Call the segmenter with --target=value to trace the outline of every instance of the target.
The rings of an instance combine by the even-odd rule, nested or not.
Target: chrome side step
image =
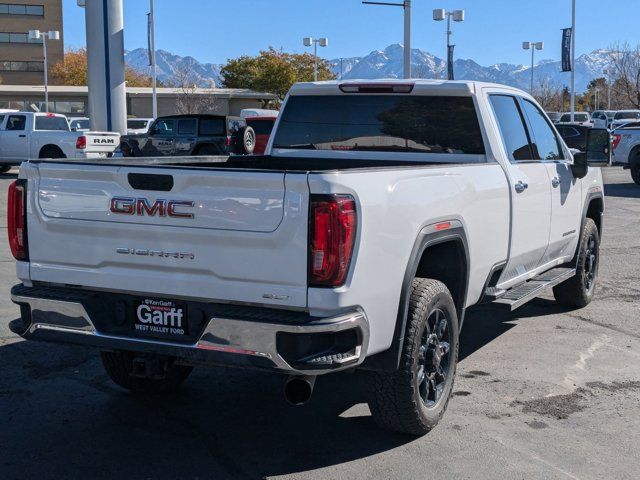
[[[509,306],[510,310],[512,311],[527,303],[531,300],[541,295],[543,291],[559,284],[572,277],[576,274],[576,269],[568,267],[557,267],[541,274],[505,292],[492,302]]]

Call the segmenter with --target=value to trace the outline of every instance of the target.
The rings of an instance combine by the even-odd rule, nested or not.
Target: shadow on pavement
[[[605,184],[604,186],[605,196],[628,198],[640,198],[640,186],[632,182],[631,183],[619,184]]]
[[[196,369],[180,393],[167,396],[145,396],[129,394],[112,384],[103,371],[96,352],[84,348],[31,342],[17,342],[0,347],[0,416],[0,468],[2,480],[14,478],[194,478],[237,479],[292,474],[344,463],[382,453],[414,441],[413,437],[394,434],[378,429],[362,404],[366,402],[367,372],[344,373],[318,378],[312,401],[305,407],[288,407],[282,396],[284,376],[232,369]],[[547,315],[556,307],[553,302],[537,301],[513,314],[494,306],[477,307],[469,312],[463,331],[461,350],[462,360],[515,326],[514,319]],[[433,434],[422,441],[437,440]]]

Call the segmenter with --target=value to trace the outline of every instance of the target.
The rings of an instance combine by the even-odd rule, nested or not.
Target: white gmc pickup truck
[[[420,435],[434,427],[444,412],[452,390],[465,309],[480,302],[496,302],[514,310],[551,286],[559,304],[579,308],[592,301],[597,277],[604,202],[600,168],[610,162],[610,139],[607,130],[591,130],[586,153],[572,155],[542,110],[529,95],[511,88],[492,84],[415,80],[295,84],[287,98],[264,156],[109,160],[98,163],[66,161],[33,161],[24,163],[9,193],[9,238],[21,283],[12,288],[12,300],[21,307],[21,318],[10,323],[12,331],[27,339],[84,344],[99,348],[106,372],[117,384],[134,391],[158,392],[178,388],[195,365],[229,365],[287,373],[285,395],[294,405],[308,401],[316,376],[353,368],[372,370],[369,406],[376,421],[385,428]]]
[[[119,144],[119,134],[112,132],[79,132],[71,131],[67,119],[64,115],[49,113],[16,112],[0,114],[0,172],[6,172],[14,165],[19,165],[23,162],[31,159],[54,158],[76,158],[93,159],[106,158],[108,154],[113,152]]]

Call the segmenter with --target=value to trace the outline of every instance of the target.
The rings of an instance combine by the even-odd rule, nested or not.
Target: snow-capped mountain
[[[343,59],[342,78],[347,79],[365,78],[401,78],[403,68],[403,47],[399,44],[392,44],[383,51],[377,50],[364,57]],[[455,59],[454,64],[454,72],[456,79],[478,80],[500,83],[522,88],[528,88],[530,81],[530,66],[500,63],[485,67],[470,59]],[[609,52],[605,50],[597,50],[576,58],[576,90],[581,91],[585,90],[590,80],[604,76],[603,72],[609,63]],[[419,78],[446,78],[446,61],[420,49],[412,49],[411,57],[412,69],[412,76]],[[569,83],[569,73],[561,73],[561,61],[541,60],[535,68],[535,78],[546,78],[553,84],[561,86]],[[335,75],[340,79],[340,59],[330,60]]]
[[[330,60],[333,70],[337,77],[347,79],[398,78],[402,76],[403,64],[403,47],[399,44],[393,44],[382,50],[376,50],[363,57],[355,57]],[[209,63],[202,63],[190,56],[182,57],[163,50],[157,50],[158,79],[168,85],[180,84],[185,72],[189,72],[189,82],[204,87],[221,84],[220,66]],[[530,78],[530,66],[499,63],[489,66],[482,66],[470,59],[456,59],[454,63],[454,71],[456,79],[478,80],[505,84],[525,89],[529,88]],[[592,79],[604,76],[603,72],[609,64],[609,52],[605,50],[597,50],[576,58],[576,91],[584,91]],[[412,49],[412,75],[417,78],[446,78],[446,61],[426,51],[419,49]],[[549,60],[541,60],[535,68],[536,79],[546,78],[550,83],[559,87],[569,83],[569,73],[561,73],[561,61]],[[128,66],[145,74],[149,73],[147,50],[140,48],[125,53],[125,60]]]
[[[167,85],[179,85],[183,83],[181,80],[187,74],[189,83],[193,83],[200,87],[210,87],[220,84],[220,66],[209,63],[202,63],[190,56],[181,57],[164,50],[156,50],[157,79]],[[125,52],[125,63],[133,69],[141,73],[150,74],[150,68],[148,65],[148,58],[147,49],[143,48],[139,48],[134,50]]]

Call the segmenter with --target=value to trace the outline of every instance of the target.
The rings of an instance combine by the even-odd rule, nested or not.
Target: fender
[[[603,209],[598,212],[599,218],[595,220],[599,230],[600,237],[601,239],[604,227],[603,222],[604,218],[604,195],[601,189],[599,187],[590,191],[589,191],[585,199],[583,206],[582,218],[581,220],[579,238],[581,238],[584,227],[590,206],[593,201],[598,199],[603,201]],[[580,240],[579,240],[572,260],[570,264],[572,266],[576,266],[580,245]]]
[[[414,244],[403,279],[398,312],[392,342],[389,349],[367,358],[360,368],[374,370],[392,371],[397,370],[402,350],[408,313],[412,282],[416,275],[423,253],[430,247],[450,241],[458,242],[462,248],[465,258],[463,267],[464,271],[464,281],[462,293],[457,300],[456,306],[461,330],[464,320],[466,299],[468,291],[469,279],[469,252],[467,236],[461,220],[446,220],[426,226],[421,230]],[[444,223],[450,223],[451,227],[444,230],[438,230],[437,226]]]

